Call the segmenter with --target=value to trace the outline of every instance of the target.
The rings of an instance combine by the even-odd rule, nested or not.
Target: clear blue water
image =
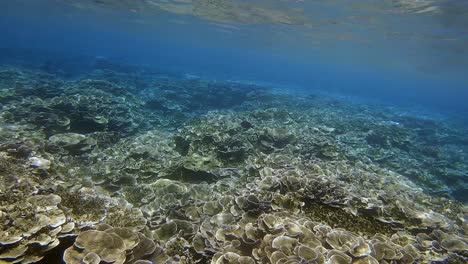
[[[0,47],[32,49],[55,52],[64,56],[102,56],[133,64],[142,64],[219,79],[235,79],[267,82],[304,90],[318,90],[381,99],[389,103],[421,104],[427,107],[434,107],[440,110],[467,111],[468,87],[467,73],[468,63],[467,4],[462,1],[414,1],[410,0],[392,1],[355,1],[351,4],[345,1],[232,1],[231,9],[213,4],[199,11],[194,8],[196,1],[154,1],[77,1],[21,1],[2,1],[0,21],[2,41]]]
[[[122,263],[129,264],[168,263],[249,263],[468,263],[468,1],[452,0],[117,0],[0,0],[0,263]]]

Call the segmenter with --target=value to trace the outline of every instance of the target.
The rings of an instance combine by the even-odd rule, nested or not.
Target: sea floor
[[[254,85],[205,80],[122,67],[93,69],[72,79],[38,70],[4,65],[0,68],[0,196],[0,263],[85,263],[458,263],[466,263],[468,256],[467,236],[468,128],[455,119],[397,108],[352,102],[319,95],[293,95]]]

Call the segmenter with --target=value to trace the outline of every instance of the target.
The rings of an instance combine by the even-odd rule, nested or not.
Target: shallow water
[[[463,263],[467,261],[468,112],[467,45],[468,5],[461,1],[440,0],[278,1],[178,0],[100,1],[0,1],[0,223],[0,263]]]

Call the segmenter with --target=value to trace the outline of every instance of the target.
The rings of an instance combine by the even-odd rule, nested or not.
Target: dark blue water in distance
[[[321,6],[292,0],[289,9],[302,7],[304,14],[313,17],[316,13],[329,12],[327,17],[310,21],[311,25],[287,25],[276,23],[239,23],[235,21],[212,21],[194,16],[182,16],[154,9],[145,13],[144,7],[138,11],[128,6],[131,10],[108,3],[84,1],[81,8],[67,7],[67,1],[3,1],[1,21],[2,47],[32,49],[55,52],[64,56],[101,56],[135,64],[142,64],[217,78],[223,78],[270,82],[293,87],[306,91],[311,90],[336,91],[344,94],[381,99],[391,104],[420,105],[443,110],[466,111],[468,98],[466,70],[468,66],[466,23],[466,5],[459,1],[440,1],[439,11],[410,15],[408,10],[402,10],[400,15],[390,4],[388,12],[396,18],[389,17],[385,12],[371,13],[362,7],[345,11],[339,2]],[[376,20],[375,25],[368,21],[358,21],[360,12],[364,18]],[[355,16],[357,21],[346,21]],[[452,21],[443,21],[453,15]],[[456,7],[465,9],[454,11]],[[410,11],[415,13],[424,9]],[[350,12],[337,14],[332,12]]]
[[[468,257],[468,1],[450,0],[131,0],[0,0],[0,263],[396,263],[467,263]]]

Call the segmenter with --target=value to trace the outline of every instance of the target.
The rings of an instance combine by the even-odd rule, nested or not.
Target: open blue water
[[[0,0],[0,263],[124,263],[133,264],[164,263],[355,263],[468,263],[468,1],[462,0],[13,0]]]
[[[355,1],[351,4],[345,1],[233,1],[239,8],[229,11],[227,7],[206,7],[207,11],[199,11],[194,8],[196,1],[69,1],[21,1],[2,1],[0,21],[2,38],[1,47],[44,50],[72,57],[85,55],[112,58],[126,63],[141,64],[220,79],[235,79],[267,82],[304,90],[316,90],[381,99],[389,103],[421,104],[443,110],[466,111],[468,81],[467,77],[468,59],[467,4],[462,1],[414,1],[410,0],[378,1]]]

